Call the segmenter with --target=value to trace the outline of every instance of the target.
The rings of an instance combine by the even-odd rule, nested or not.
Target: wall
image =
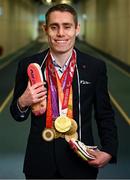
[[[84,5],[85,7],[85,11],[87,16],[87,20],[85,36],[86,41],[93,46],[109,54],[118,59],[124,63],[128,65],[130,65],[130,17],[130,0],[87,0]]]
[[[4,51],[2,52],[4,52],[2,57],[6,56],[11,53],[26,45],[36,38],[37,34],[37,16],[36,7],[29,1],[31,0],[0,0],[1,15],[0,16],[0,46],[2,46]]]

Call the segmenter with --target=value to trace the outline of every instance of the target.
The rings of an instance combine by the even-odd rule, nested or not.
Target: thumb
[[[31,87],[31,84],[29,80],[28,83],[28,87]]]
[[[97,152],[95,150],[87,148],[87,152],[92,156],[97,157]]]

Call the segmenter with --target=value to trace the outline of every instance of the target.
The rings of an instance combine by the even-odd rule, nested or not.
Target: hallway
[[[98,175],[98,179],[130,179],[130,145],[129,141],[130,133],[130,52],[130,0],[87,0],[83,1],[77,0],[50,0],[48,3],[48,0],[0,0],[0,83],[0,160],[0,179],[25,179],[24,175],[22,171],[25,152],[28,135],[30,128],[30,118],[26,121],[19,123],[12,118],[9,109],[12,98],[16,71],[19,60],[23,59],[23,58],[44,50],[48,47],[46,34],[43,30],[43,26],[45,22],[45,11],[53,4],[64,2],[71,4],[78,12],[78,18],[81,30],[76,42],[76,47],[82,51],[103,60],[107,64],[108,85],[111,102],[115,112],[116,123],[118,128],[119,144],[118,157],[117,164],[109,164],[103,168],[101,168]],[[96,144],[100,147],[95,121],[93,119],[94,133],[95,131],[94,137]]]

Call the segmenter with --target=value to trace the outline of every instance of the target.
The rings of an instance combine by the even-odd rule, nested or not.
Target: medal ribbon
[[[72,57],[69,64],[68,68],[65,70],[67,71],[67,75],[65,87],[63,90],[64,94],[64,96],[62,104],[62,110],[66,109],[68,107],[68,103],[69,99],[70,91],[72,84],[73,77],[75,68],[76,62],[75,52],[73,51]]]
[[[54,66],[51,61],[51,56],[49,52],[46,63],[46,77],[48,84],[48,93],[47,106],[46,121],[46,128],[52,128],[53,124],[53,121],[52,120],[57,117],[59,113],[58,109],[57,98],[58,98],[57,95],[57,84],[55,75],[55,71]]]
[[[47,62],[46,75],[48,83],[48,97],[46,121],[46,126],[47,128],[51,128],[52,126],[52,120],[58,117],[59,116],[58,105],[58,98],[59,100],[59,107],[61,107],[60,110],[60,115],[62,114],[66,115],[71,118],[72,118],[73,115],[72,110],[72,82],[75,68],[76,62],[76,56],[74,50],[68,66],[63,74],[61,78],[60,79],[51,60],[51,58],[50,54],[48,55]]]
[[[72,111],[73,113],[72,106],[72,85],[70,88],[70,92],[68,100],[68,105],[66,109],[65,107],[64,114],[71,118],[73,118],[73,114]],[[58,78],[57,76],[58,93],[59,97],[59,108],[60,114],[62,114],[61,110],[62,112],[62,104],[64,96],[64,94],[62,88],[62,87]]]

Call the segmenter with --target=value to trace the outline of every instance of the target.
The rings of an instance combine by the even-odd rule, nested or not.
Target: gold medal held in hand
[[[70,130],[71,126],[71,119],[65,116],[60,116],[55,120],[54,124],[55,128],[58,132],[64,133]]]
[[[43,130],[42,135],[43,139],[46,141],[52,141],[54,138],[54,133],[53,129],[49,128],[47,128]]]

